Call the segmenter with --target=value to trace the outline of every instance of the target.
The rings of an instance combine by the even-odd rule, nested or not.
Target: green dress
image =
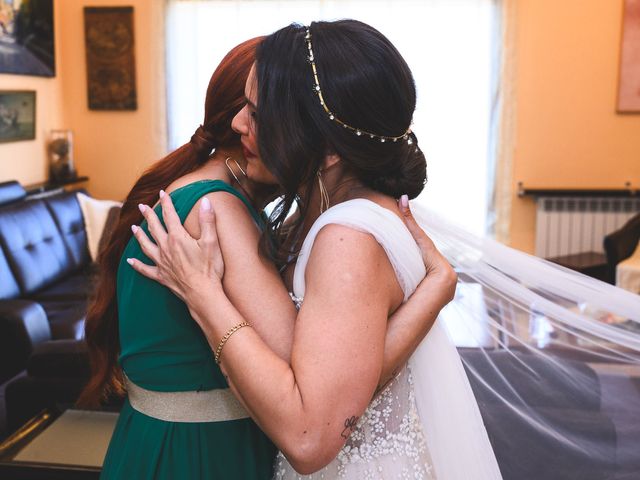
[[[250,418],[229,421],[194,423],[167,422],[150,417],[135,410],[127,399],[122,410],[109,446],[101,475],[101,479],[249,479],[271,479],[276,448]],[[208,390],[228,388],[228,384],[214,360],[210,346],[197,324],[190,316],[187,306],[165,287],[137,273],[125,261],[131,257],[150,263],[149,259],[143,254],[137,241],[133,237],[127,245],[120,262],[117,278],[117,295],[121,352],[119,359],[121,367],[132,382],[148,390],[166,392]],[[228,184],[218,180],[205,180],[186,185],[170,194],[182,223],[199,199],[210,192],[221,191],[229,192],[242,200],[258,224],[261,219],[245,198]],[[145,222],[141,226],[148,235],[148,228]],[[156,206],[156,212],[161,217],[161,208]]]

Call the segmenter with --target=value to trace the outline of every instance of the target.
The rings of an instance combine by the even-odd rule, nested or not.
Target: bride
[[[314,478],[459,478],[490,479],[502,478],[475,400],[455,350],[437,324],[419,351],[381,391],[375,392],[382,366],[387,317],[408,298],[425,275],[425,263],[401,216],[409,215],[407,197],[417,197],[426,182],[426,162],[410,126],[415,106],[415,88],[410,70],[396,49],[380,32],[358,21],[315,22],[308,28],[290,25],[267,37],[260,46],[246,88],[247,103],[231,125],[242,137],[249,179],[279,184],[284,194],[269,220],[260,246],[282,267],[282,272],[298,310],[290,364],[273,352],[229,301],[221,285],[225,265],[216,240],[214,209],[201,210],[202,234],[197,242],[183,229],[167,194],[161,197],[166,233],[152,209],[143,209],[156,245],[138,228],[135,236],[156,267],[131,259],[130,264],[142,274],[163,283],[185,301],[205,335],[236,396],[281,452],[276,462],[275,478],[298,478],[299,473]],[[451,462],[453,449],[469,456],[462,462]],[[442,369],[453,374],[444,380],[438,372]],[[298,210],[289,217],[293,204]]]

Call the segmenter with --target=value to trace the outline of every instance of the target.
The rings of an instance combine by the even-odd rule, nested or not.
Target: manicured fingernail
[[[408,206],[408,196],[405,194],[400,197],[400,200],[402,207],[406,209]]]
[[[211,210],[211,204],[210,200],[206,197],[205,196],[202,200],[201,207],[203,211],[207,211],[207,212]]]
[[[138,209],[139,207],[140,212],[144,214],[146,207],[146,206],[142,204],[138,204]]]
[[[126,260],[129,265],[133,265],[133,263],[134,263],[132,258],[127,258]]]
[[[131,228],[132,232],[135,234],[137,232],[138,228],[136,225],[132,225]]]
[[[160,190],[159,195],[160,198],[163,198],[165,194],[164,190]]]

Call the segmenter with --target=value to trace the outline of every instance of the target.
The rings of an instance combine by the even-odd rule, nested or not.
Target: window
[[[495,0],[348,0],[330,1],[290,0],[169,0],[167,12],[167,47],[169,137],[171,149],[181,145],[188,140],[202,120],[204,97],[211,73],[228,50],[242,41],[258,35],[268,34],[292,22],[308,24],[311,20],[349,18],[361,20],[377,28],[395,44],[413,71],[417,86],[418,102],[413,128],[427,157],[429,182],[419,200],[454,221],[477,233],[484,233],[486,217],[490,166],[490,117],[492,80],[495,67],[493,51]]]

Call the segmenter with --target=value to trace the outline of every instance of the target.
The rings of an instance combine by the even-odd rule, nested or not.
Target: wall
[[[619,115],[615,113],[618,80],[623,0],[548,0],[516,1],[515,55],[516,109],[515,141],[513,155],[513,190],[510,235],[510,245],[533,253],[535,233],[535,205],[532,199],[521,199],[516,196],[518,180],[530,188],[622,188],[627,180],[636,188],[640,188],[640,114]]]
[[[164,22],[164,2],[159,0],[64,0],[59,7],[62,24],[61,40],[65,72],[63,87],[65,118],[74,131],[76,164],[80,174],[91,176],[87,189],[98,198],[122,199],[131,187],[133,182],[149,164],[164,155],[166,147],[166,132],[163,34]],[[131,112],[114,112],[90,111],[87,106],[83,11],[84,6],[111,6],[134,5],[135,53],[138,102],[138,110]]]
[[[615,111],[623,0],[513,0],[515,4],[515,84],[516,106],[512,174],[512,201],[509,233],[511,246],[533,252],[535,230],[535,206],[533,200],[516,197],[517,181],[523,181],[526,187],[622,187],[626,180],[640,188],[640,115],[617,115]],[[90,176],[89,191],[101,198],[122,198],[138,175],[150,164],[165,153],[166,139],[162,35],[164,2],[159,0],[56,0],[56,27],[57,77],[53,79],[21,76],[0,75],[0,88],[37,89],[37,140],[0,145],[0,181],[15,178],[26,184],[44,180],[46,176],[45,136],[51,128],[73,128],[76,142],[75,155],[79,172]],[[86,6],[134,5],[138,99],[139,109],[134,112],[94,112],[87,109],[85,59],[82,8]]]
[[[74,134],[76,168],[81,175],[88,175],[91,181],[85,186],[95,197],[121,199],[131,187],[132,183],[149,164],[164,155],[166,148],[166,132],[163,31],[164,25],[164,1],[155,0],[55,0],[55,22],[57,75],[54,79],[0,74],[0,89],[35,89],[37,93],[37,140],[0,145],[0,181],[16,179],[25,184],[43,181],[47,178],[46,136],[52,128],[71,128]],[[110,112],[90,111],[87,105],[83,10],[84,6],[119,6],[124,4],[134,6],[135,50],[138,102],[138,110],[131,112]]]
[[[60,13],[59,2],[55,2],[54,19],[56,23],[54,37],[57,63],[56,67],[57,73],[56,77],[43,77],[0,74],[0,90],[36,90],[36,140],[30,140],[0,144],[0,182],[15,179],[26,185],[43,181],[48,177],[48,167],[46,149],[46,141],[50,130],[65,127],[62,105],[62,88],[63,74],[60,61],[61,52],[60,39]]]

